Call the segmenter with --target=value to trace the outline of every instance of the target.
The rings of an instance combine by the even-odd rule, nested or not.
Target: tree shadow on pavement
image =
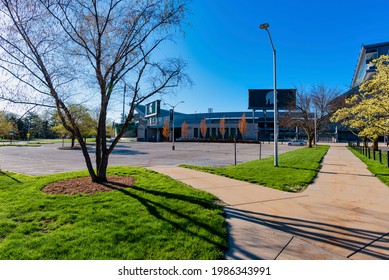
[[[377,241],[389,235],[389,233],[356,228],[339,226],[334,224],[320,222],[301,219],[273,215],[257,212],[242,210],[231,207],[225,207],[225,211],[227,215],[228,219],[237,219],[282,231],[298,237],[323,248],[323,244],[333,246],[339,248],[346,252],[344,257],[352,259],[353,255],[357,254],[363,250],[363,254],[368,255],[374,259],[389,260],[389,246],[383,246]],[[241,252],[245,251],[241,248],[235,248]],[[247,257],[252,258],[249,254]]]

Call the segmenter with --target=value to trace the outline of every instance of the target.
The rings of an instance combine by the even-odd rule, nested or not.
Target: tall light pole
[[[314,118],[314,141],[315,149],[317,149],[317,142],[316,144],[317,140],[317,111],[315,107]]]
[[[259,26],[260,29],[265,29],[268,34],[270,41],[273,53],[273,59],[274,79],[273,99],[274,107],[274,166],[278,168],[278,119],[277,102],[277,98],[276,77],[276,51],[272,40],[271,35],[268,29],[269,28],[269,24],[268,23],[264,23]]]
[[[184,103],[184,101],[181,101],[174,105],[174,106],[167,103],[164,103],[164,105],[167,105],[171,107],[172,109],[172,150],[175,150],[175,144],[174,146],[175,141],[174,130],[175,125],[174,124],[174,111],[175,107],[179,104]]]

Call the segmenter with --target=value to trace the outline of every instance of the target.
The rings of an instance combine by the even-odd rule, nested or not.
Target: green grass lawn
[[[76,177],[87,176],[87,172],[76,172],[45,176],[33,177],[10,173],[0,173],[0,259],[153,259],[223,259],[227,243],[227,232],[222,207],[215,204],[216,197],[202,191],[196,190],[155,172],[140,168],[117,167],[109,169],[109,175],[132,176],[136,178],[136,183],[132,187],[114,191],[89,195],[53,195],[42,192],[43,187],[50,182]]]
[[[384,183],[388,186],[389,186],[389,169],[387,166],[387,159],[386,152],[382,152],[382,163],[379,162],[378,157],[378,152],[376,152],[376,160],[373,160],[373,157],[371,153],[371,159],[370,159],[359,152],[353,148],[349,147],[348,147],[351,152],[360,159],[367,165],[369,171],[371,172],[377,177]]]
[[[190,168],[236,179],[245,181],[285,191],[292,192],[297,192],[301,191],[312,182],[321,166],[320,162],[328,150],[330,146],[317,146],[316,150],[313,148],[305,148],[299,149],[285,153],[279,155],[279,167],[274,167],[274,158],[270,157],[261,160],[257,160],[241,164],[224,167],[205,167],[201,166],[181,165],[184,167]]]

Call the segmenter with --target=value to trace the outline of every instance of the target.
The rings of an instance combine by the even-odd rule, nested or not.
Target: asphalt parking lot
[[[109,162],[109,166],[135,166],[148,167],[152,166],[188,164],[212,166],[223,166],[235,164],[234,143],[199,143],[179,142],[175,144],[175,151],[172,150],[172,144],[168,142],[162,143],[136,142],[121,142],[116,147],[110,157]],[[31,175],[40,175],[64,172],[78,170],[85,170],[86,166],[82,155],[81,150],[60,149],[62,145],[60,142],[55,144],[45,144],[38,147],[16,146],[0,146],[0,169],[20,173]],[[259,144],[238,144],[236,146],[236,153],[237,163],[251,161],[259,158],[260,148]],[[261,145],[261,157],[265,158],[273,155],[274,144],[267,142]],[[301,147],[290,147],[281,142],[279,145],[279,153],[300,148]],[[94,163],[94,146],[90,145],[90,153]]]

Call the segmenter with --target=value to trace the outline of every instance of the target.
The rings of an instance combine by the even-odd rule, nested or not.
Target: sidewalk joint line
[[[381,236],[377,238],[368,244],[367,244],[354,252],[346,257],[349,258],[365,249],[381,239],[389,235],[389,231],[388,233],[384,234]]]
[[[267,200],[251,202],[246,203],[236,204],[230,205],[233,206],[238,206],[254,204],[259,203],[271,202],[275,201],[286,200],[298,198],[309,197],[309,195],[303,195],[301,196],[290,197],[284,198],[280,198]]]
[[[292,237],[289,241],[282,249],[274,259],[274,260],[278,260],[277,259],[283,252],[291,242],[294,238],[296,236],[292,236]]]

